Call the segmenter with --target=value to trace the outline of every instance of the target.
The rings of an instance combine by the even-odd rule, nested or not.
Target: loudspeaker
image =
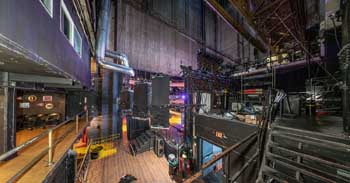
[[[169,77],[165,76],[156,76],[152,78],[152,104],[153,106],[157,106],[168,105],[169,103],[169,90],[170,84]]]
[[[133,98],[134,92],[132,90],[128,90],[125,89],[121,90],[120,95],[119,106],[121,110],[125,110],[132,109],[133,107]]]
[[[133,110],[136,115],[136,116],[141,115],[141,116],[146,115],[148,114],[150,105],[151,103],[151,88],[150,83],[142,82],[137,82],[135,83],[134,96],[134,108]]]
[[[135,139],[135,138],[148,129],[149,129],[149,121],[148,119],[136,118],[135,118],[131,116],[127,116],[127,136],[129,140]]]
[[[162,157],[164,154],[164,140],[160,137],[156,137],[155,140],[154,146],[155,144],[154,150],[155,154],[159,157]]]
[[[169,109],[168,107],[154,106],[152,106],[151,109],[151,125],[154,127],[161,127],[165,128],[169,127],[169,120],[170,116]]]

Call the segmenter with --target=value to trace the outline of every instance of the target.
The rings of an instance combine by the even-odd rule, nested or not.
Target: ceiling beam
[[[258,39],[256,35],[252,35],[236,20],[215,0],[205,0],[206,3],[220,16],[233,28],[238,31],[241,35],[251,43],[258,49],[263,52],[267,52],[267,47],[266,43],[264,43],[259,39]]]

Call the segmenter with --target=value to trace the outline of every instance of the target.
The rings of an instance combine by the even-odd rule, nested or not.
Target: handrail
[[[90,140],[88,145],[86,149],[86,154],[85,154],[83,159],[76,174],[75,182],[84,183],[86,182],[87,171],[89,166],[91,146],[94,145],[108,142],[113,141],[120,138],[120,134],[118,132],[117,134],[113,134],[109,136],[105,137],[101,137],[95,138]]]
[[[120,134],[118,133],[114,134],[111,135],[106,137],[102,137],[96,138],[91,139],[91,142],[93,145],[106,142],[110,140],[120,139],[118,138],[120,138]]]
[[[54,130],[72,121],[75,117],[73,117],[69,119],[54,127],[49,129],[38,135],[29,140],[14,148],[6,152],[1,155],[0,156],[0,161],[4,161],[5,160],[9,157],[13,155],[19,151],[25,148],[34,143],[40,139],[48,134],[49,134],[49,132]],[[85,112],[86,111],[83,111],[77,114],[79,116]]]
[[[214,164],[214,163],[218,161],[222,158],[227,155],[231,152],[239,147],[246,142],[251,139],[256,139],[257,135],[257,132],[254,132],[249,135],[232,146],[228,148],[219,154],[217,155],[212,159],[202,165],[200,171],[199,171],[195,174],[190,177],[189,177],[183,182],[186,183],[190,183],[197,179],[198,178],[203,175],[203,170]]]
[[[53,143],[52,136],[52,131],[66,124],[67,124],[75,119],[76,123],[80,122],[79,121],[79,116],[81,116],[85,111],[82,111],[73,117],[61,123],[61,124],[47,130],[41,134],[22,144],[20,148],[15,148],[1,155],[5,159],[20,150],[30,145],[43,137],[43,136],[48,134],[49,141],[48,143],[48,147],[47,147],[31,160],[28,164],[18,171],[15,175],[10,178],[7,182],[14,182],[17,180],[37,163],[42,158],[48,153],[49,158],[48,163],[49,166],[53,164],[52,157],[53,154],[52,149],[59,143],[70,133],[75,129],[70,129],[68,130],[61,136],[55,141]],[[86,119],[88,120],[88,111],[86,111]]]
[[[90,155],[91,145],[93,144],[89,143],[88,147],[87,145],[86,153],[77,172],[76,180],[75,182],[79,181],[80,182],[85,182],[86,177],[85,175],[87,167],[88,169],[90,159]]]

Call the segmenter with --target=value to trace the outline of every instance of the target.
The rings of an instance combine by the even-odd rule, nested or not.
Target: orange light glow
[[[170,110],[170,112],[169,110],[171,116],[169,120],[170,125],[176,125],[181,124],[181,119],[182,113]]]
[[[125,115],[122,119],[122,132],[127,132],[127,126],[126,117]]]

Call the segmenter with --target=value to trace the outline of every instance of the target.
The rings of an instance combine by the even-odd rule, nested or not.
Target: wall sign
[[[33,102],[37,101],[37,96],[33,95],[28,96],[27,98],[29,102]]]
[[[42,100],[45,102],[51,102],[53,98],[52,96],[43,96]]]
[[[224,136],[222,132],[216,131],[215,134],[215,136],[219,138],[223,138],[223,136]]]
[[[43,103],[37,103],[36,105],[39,107],[44,107],[45,104]]]
[[[54,105],[51,103],[47,103],[45,106],[46,109],[50,110],[54,108]]]
[[[19,103],[19,107],[22,108],[30,108],[30,103],[26,102],[24,103]]]

